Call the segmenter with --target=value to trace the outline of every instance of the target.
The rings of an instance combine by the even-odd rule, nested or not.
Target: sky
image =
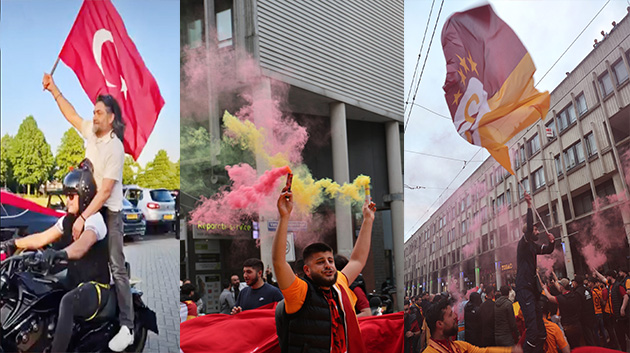
[[[432,44],[429,45],[442,0],[435,1],[418,69],[419,74],[426,58],[426,64],[406,130],[404,151],[405,165],[405,242],[409,239],[413,234],[481,164],[490,155],[485,149],[470,144],[458,135],[451,119],[442,88],[446,74],[446,65],[441,44],[441,32],[447,18],[454,13],[487,4],[481,1],[444,1]],[[626,9],[630,4],[629,0],[594,0],[508,1],[489,1],[498,16],[513,29],[529,52],[537,68],[534,78],[538,90],[550,92],[591,52],[594,39],[601,40],[601,30],[610,31],[612,21],[620,21],[627,13]],[[405,0],[405,101],[408,94],[433,1]],[[604,8],[555,66],[553,65],[599,11]],[[408,115],[411,105],[406,105],[405,121]],[[451,158],[439,158],[428,155]]]
[[[50,72],[82,4],[81,0],[50,1],[34,0],[2,0],[0,11],[0,102],[1,134],[15,135],[25,116],[33,115],[55,155],[64,133],[71,127],[59,110],[51,94],[42,88],[42,79],[44,72]],[[155,78],[165,102],[153,131],[138,160],[143,167],[154,158],[158,150],[165,149],[172,162],[179,160],[180,144],[179,124],[180,108],[179,96],[180,54],[179,0],[140,0],[128,1],[112,0],[128,31],[146,65]],[[86,119],[92,119],[93,106],[72,70],[60,61],[53,75],[56,84],[67,99],[75,108],[79,115]]]

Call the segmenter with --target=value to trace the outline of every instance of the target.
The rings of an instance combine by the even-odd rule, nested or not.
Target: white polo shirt
[[[94,172],[93,174],[98,190],[101,186],[104,178],[115,180],[114,186],[110,196],[103,205],[111,211],[116,212],[122,211],[122,201],[123,197],[122,182],[123,166],[125,157],[123,143],[112,131],[99,138],[94,134],[92,121],[84,120],[81,129],[81,133],[86,142],[86,156],[92,163],[94,167]]]

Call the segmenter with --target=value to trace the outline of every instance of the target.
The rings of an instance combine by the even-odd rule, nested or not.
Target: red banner
[[[258,309],[245,311],[236,315],[212,314],[186,321],[180,325],[180,348],[184,353],[211,352],[245,352],[268,353],[280,353],[275,323],[275,303]],[[403,312],[386,315],[359,318],[359,323],[363,339],[368,353],[397,352],[402,352],[404,339],[403,334]]]
[[[133,42],[127,33],[122,20],[110,0],[84,2],[61,51],[60,57],[75,73],[88,97],[94,103],[99,94],[110,94],[117,100],[122,110],[123,120],[126,124],[124,143],[125,151],[137,159],[145,145],[154,127],[164,102],[156,81],[145,65]]]

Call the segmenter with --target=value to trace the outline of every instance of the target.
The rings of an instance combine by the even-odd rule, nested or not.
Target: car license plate
[[[126,217],[128,220],[136,220],[138,219],[138,215],[136,214],[127,214]]]
[[[170,214],[168,215],[164,215],[164,219],[167,220],[172,220],[174,219],[174,215]]]

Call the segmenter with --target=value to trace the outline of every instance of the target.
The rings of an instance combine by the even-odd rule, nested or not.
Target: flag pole
[[[532,207],[534,211],[544,228],[546,233],[549,233],[547,228],[541,217],[538,212],[536,208],[537,207]],[[525,193],[526,192],[527,192],[523,185],[522,185],[521,181],[516,178],[518,183]],[[533,203],[533,198],[532,201]]]
[[[51,77],[53,75],[59,62],[60,58],[59,56],[58,56],[54,64],[50,73]]]

